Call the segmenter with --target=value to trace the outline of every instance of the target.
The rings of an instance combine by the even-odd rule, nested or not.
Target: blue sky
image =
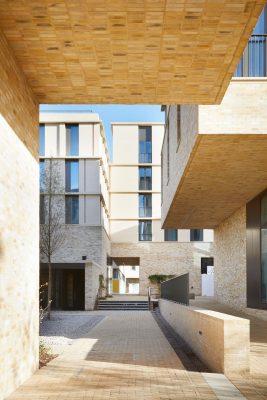
[[[87,112],[89,111],[100,114],[100,118],[103,122],[105,129],[110,156],[112,157],[112,139],[110,123],[113,122],[164,122],[164,113],[160,111],[160,105],[100,105],[96,104],[80,105],[62,105],[40,105],[40,111],[50,111],[79,112]]]

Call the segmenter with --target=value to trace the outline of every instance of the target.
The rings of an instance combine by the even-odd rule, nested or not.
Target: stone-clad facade
[[[246,292],[246,208],[242,207],[229,218],[227,219],[214,230],[214,252],[215,274],[215,294],[218,301],[238,309],[243,309],[247,306],[246,301],[247,297]]]
[[[201,257],[209,257],[212,252],[212,243],[197,242],[193,243],[172,242],[150,243],[112,243],[112,257],[125,257],[126,254],[129,257],[139,257],[140,261],[139,271],[140,273],[140,295],[147,295],[147,290],[151,283],[148,279],[149,275],[157,274],[176,275],[180,275],[184,273],[189,273],[189,287],[190,293],[197,295],[201,295]]]
[[[39,177],[38,154],[38,105],[16,60],[9,48],[4,35],[0,32],[0,139],[0,244],[0,391],[0,399],[6,398],[14,389],[28,378],[38,368],[39,352],[39,310],[38,306],[39,282]]]

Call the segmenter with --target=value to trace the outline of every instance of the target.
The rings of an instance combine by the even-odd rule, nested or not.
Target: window
[[[167,241],[177,241],[177,229],[164,229],[164,240]]]
[[[203,230],[201,229],[191,229],[190,232],[190,241],[203,241]]]
[[[140,126],[139,129],[139,163],[152,163],[152,130],[151,126]]]
[[[176,118],[177,124],[177,147],[176,151],[178,150],[181,139],[181,106],[179,105],[178,104],[176,108],[177,116],[177,120]]]
[[[66,224],[79,224],[79,197],[77,196],[72,196],[70,195],[65,197],[65,218]]]
[[[150,221],[139,221],[139,241],[152,241],[152,222]]]
[[[119,279],[119,269],[118,268],[114,268],[113,271],[113,279]]]
[[[40,175],[39,179],[40,185],[40,192],[44,192],[45,190],[45,165],[44,160],[41,160],[39,164]]]
[[[40,124],[39,127],[39,152],[40,156],[45,156],[45,126],[44,124]]]
[[[45,197],[44,195],[40,195],[40,210],[39,208],[40,216],[40,224],[45,224]]]
[[[79,161],[73,161],[67,160],[65,166],[65,186],[66,192],[78,192],[79,190]]]
[[[76,123],[76,125],[66,125],[66,141],[67,151],[67,155],[72,156],[78,156],[79,154],[79,127]]]
[[[143,218],[144,217],[152,217],[152,195],[150,194],[140,194],[139,197],[139,217]]]
[[[212,266],[214,265],[214,261],[213,257],[201,257],[201,274],[207,274],[208,270],[207,266]]]
[[[152,190],[152,168],[150,167],[139,167],[139,190]]]

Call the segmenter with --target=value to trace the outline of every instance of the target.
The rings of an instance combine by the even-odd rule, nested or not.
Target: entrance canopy
[[[45,1],[35,0],[15,1],[1,0],[0,5],[1,42],[6,39],[39,103],[141,103],[168,104],[177,103],[206,104],[219,103],[222,98],[265,2],[264,0],[251,1],[245,0],[149,0],[69,0]]]

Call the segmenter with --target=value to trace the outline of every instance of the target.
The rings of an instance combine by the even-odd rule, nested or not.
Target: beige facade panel
[[[138,175],[139,171],[137,166],[121,166],[119,167],[113,166],[110,167],[111,179],[111,184],[112,192],[137,192],[139,188],[138,187]]]
[[[215,2],[206,0],[194,3],[190,0],[170,2],[145,0],[141,2],[117,0],[113,2],[80,0],[77,8],[77,0],[66,1],[60,0],[55,4],[35,2],[28,0],[21,3],[2,0],[0,7],[0,25],[9,45],[34,92],[40,103],[137,103],[172,104],[183,103],[206,104],[219,103],[233,74],[253,28],[264,5],[265,0],[226,0]]]
[[[175,148],[177,128],[170,129],[169,147],[169,167],[168,162],[167,139],[165,134],[163,149],[163,189],[162,221],[164,227],[193,228],[214,228],[238,209],[267,187],[267,166],[266,162],[267,140],[267,121],[266,112],[267,90],[267,81],[251,81],[244,83],[240,81],[231,82],[221,106],[202,106],[194,109],[194,118],[189,118],[190,106],[181,106],[181,141],[177,152]]]
[[[164,133],[164,124],[160,125],[152,125],[152,163],[160,165],[161,163],[161,151]]]
[[[123,194],[118,194],[115,193],[111,194],[110,199],[111,205],[110,203],[111,211],[111,218],[114,219],[138,219],[138,213],[139,209],[138,200],[138,195],[136,194],[127,193]]]
[[[124,164],[128,165],[131,164],[135,165],[138,164],[138,125],[112,125],[113,143],[113,164]]]
[[[126,242],[124,243],[132,242],[136,242],[138,239],[138,225],[136,220],[110,220],[110,235],[111,241],[112,243],[121,242]]]
[[[159,166],[152,166],[152,191],[155,192],[161,192],[161,167]]]

